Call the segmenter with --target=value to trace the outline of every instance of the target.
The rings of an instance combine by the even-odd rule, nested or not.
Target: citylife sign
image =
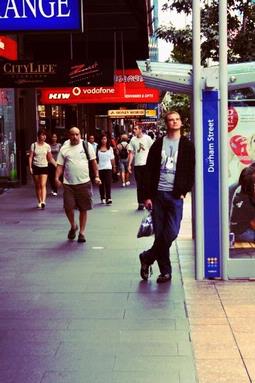
[[[82,22],[83,8],[82,0],[5,0],[0,0],[0,31],[9,31],[13,32],[18,31],[29,31],[52,30],[82,30],[83,28]]]
[[[108,70],[107,65],[107,60],[102,59],[98,62],[90,63],[77,63],[65,61],[64,63],[60,62],[49,62],[17,61],[0,62],[0,70],[1,86],[7,88],[30,87],[47,87],[51,86],[60,87],[64,84],[68,86],[96,86],[103,85],[107,86],[113,84],[113,71]],[[1,36],[0,38],[0,57],[1,55]]]

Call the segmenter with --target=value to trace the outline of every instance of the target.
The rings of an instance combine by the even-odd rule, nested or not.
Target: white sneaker
[[[41,209],[41,203],[38,203],[37,206],[38,209]]]
[[[122,183],[122,187],[125,187],[127,185],[124,183]]]
[[[106,199],[102,199],[101,202],[101,204],[106,204]]]
[[[53,192],[53,190],[51,194],[54,196],[57,196],[58,195],[57,192]]]
[[[130,181],[127,181],[126,184],[126,186],[129,186],[130,185]]]

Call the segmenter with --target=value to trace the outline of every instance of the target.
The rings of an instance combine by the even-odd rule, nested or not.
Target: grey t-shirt
[[[173,189],[176,170],[176,167],[178,152],[179,143],[180,139],[169,139],[168,137],[164,137],[163,142],[161,156],[161,160],[160,177],[158,186],[158,190],[163,191],[172,191]]]

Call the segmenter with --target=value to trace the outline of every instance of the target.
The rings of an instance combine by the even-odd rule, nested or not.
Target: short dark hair
[[[38,137],[42,134],[47,136],[47,132],[45,128],[39,128],[37,133],[37,137]]]
[[[240,174],[239,179],[239,184],[241,185],[241,189],[242,193],[244,193],[250,196],[251,197],[253,197],[254,193],[254,177],[255,171],[254,167],[250,166],[245,168],[244,168]]]

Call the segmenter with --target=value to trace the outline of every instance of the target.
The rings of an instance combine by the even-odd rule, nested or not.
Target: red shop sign
[[[113,87],[85,87],[63,88],[40,88],[40,102],[43,104],[68,104],[91,103],[155,103],[159,102],[159,90],[152,88],[146,88],[142,86],[138,88],[129,88],[122,84],[116,85]]]
[[[9,60],[17,60],[17,42],[13,39],[7,36],[2,36],[1,34],[0,39],[0,56]]]

